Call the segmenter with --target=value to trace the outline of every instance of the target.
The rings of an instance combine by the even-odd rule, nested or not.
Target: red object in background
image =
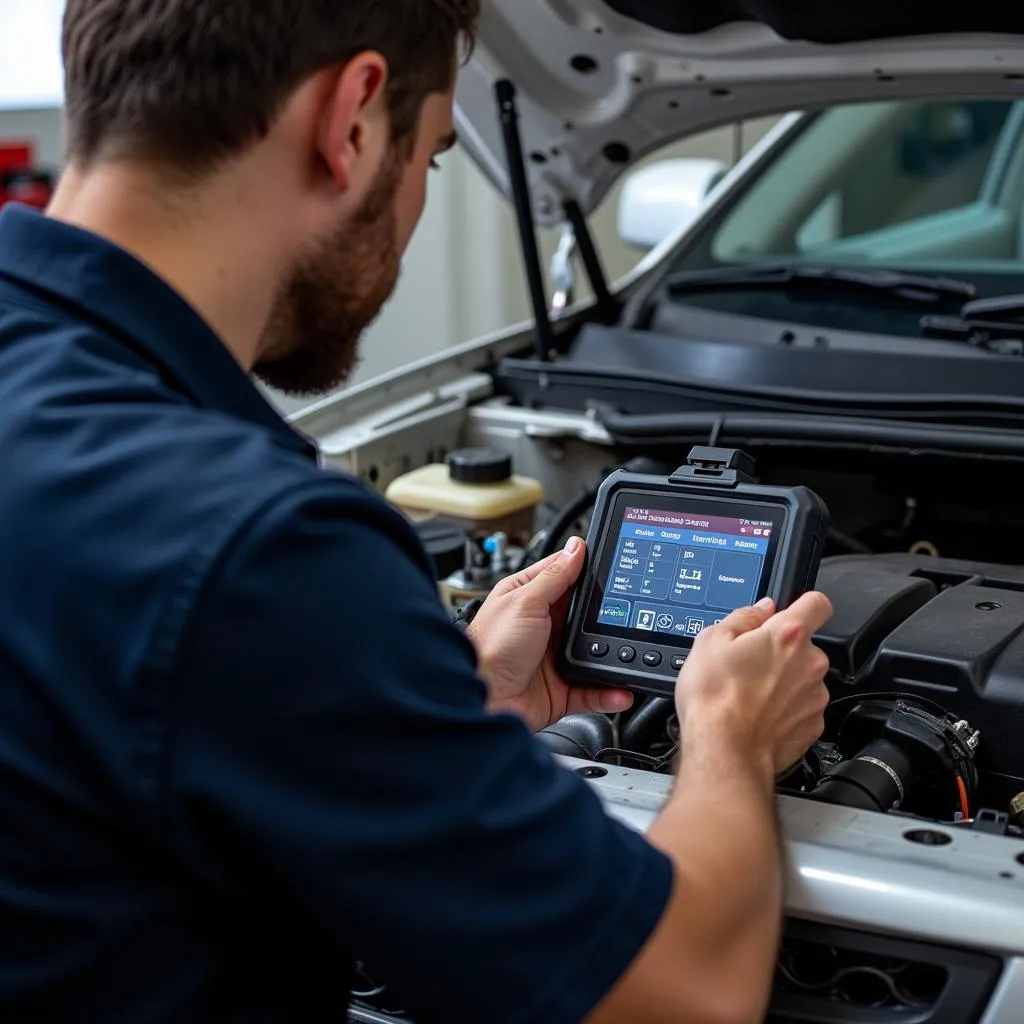
[[[41,210],[47,206],[52,196],[55,182],[53,174],[34,167],[35,157],[33,142],[21,140],[0,144],[0,207],[9,202],[18,202]]]
[[[34,143],[27,141],[0,141],[0,172],[5,172],[11,170],[19,170],[31,167],[35,159],[35,152]]]

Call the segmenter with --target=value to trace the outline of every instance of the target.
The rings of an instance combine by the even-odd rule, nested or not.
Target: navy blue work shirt
[[[280,419],[196,312],[143,264],[103,239],[21,208],[8,206],[0,217],[0,1021],[126,1024],[344,1021],[354,961],[364,961],[418,1021],[559,1024],[583,1019],[636,955],[663,913],[671,884],[670,863],[637,835],[609,820],[583,780],[559,767],[514,716],[488,714],[470,643],[447,620],[417,536],[403,518],[356,480],[318,468],[315,449]]]

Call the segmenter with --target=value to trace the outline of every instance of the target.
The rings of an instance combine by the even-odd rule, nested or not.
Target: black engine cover
[[[832,662],[829,685],[833,700],[854,696],[906,694],[927,698],[966,720],[982,734],[977,761],[981,777],[979,795],[984,806],[1004,808],[1011,797],[1024,789],[1024,567],[1008,567],[896,554],[834,558],[822,563],[817,586],[832,599],[835,615],[815,640]],[[855,702],[846,700],[847,711]]]

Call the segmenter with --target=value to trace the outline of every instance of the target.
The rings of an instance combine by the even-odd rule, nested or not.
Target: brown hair
[[[284,103],[306,78],[332,65],[341,65],[367,49],[382,53],[389,66],[388,100],[394,141],[408,139],[416,129],[425,97],[452,86],[460,41],[472,43],[481,0],[67,0],[63,24],[68,158],[85,167],[100,158],[131,156],[153,160],[186,175],[199,175],[265,137]]]

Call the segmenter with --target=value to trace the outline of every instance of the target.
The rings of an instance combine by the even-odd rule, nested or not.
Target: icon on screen
[[[763,531],[759,529],[754,529],[753,533],[754,533],[755,536],[762,536]]]
[[[685,568],[680,570],[680,580],[684,580],[698,582],[702,581],[703,577],[703,570],[700,568],[687,569]]]
[[[623,626],[627,625],[631,606],[629,601],[617,599],[605,598],[602,603],[599,613],[599,621],[608,624],[622,623]]]
[[[653,631],[655,627],[655,623],[656,615],[655,611],[646,609],[639,609],[636,628],[643,630]]]
[[[696,636],[702,632],[705,626],[705,621],[702,619],[693,617],[689,617],[687,621],[687,625],[686,629],[687,635]]]
[[[666,631],[671,630],[674,624],[674,618],[671,614],[663,613],[657,617],[657,628],[662,631]]]

